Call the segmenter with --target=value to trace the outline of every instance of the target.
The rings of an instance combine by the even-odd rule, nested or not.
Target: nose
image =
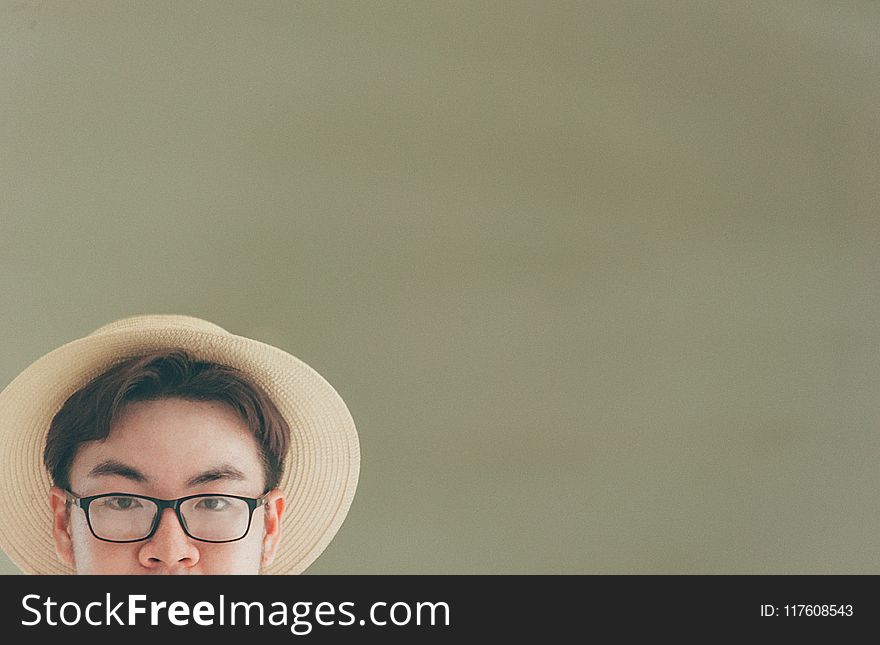
[[[174,511],[167,507],[162,514],[159,525],[151,539],[145,541],[139,552],[139,561],[143,567],[159,572],[185,571],[196,565],[200,558],[199,550],[194,541],[189,538],[183,530]]]

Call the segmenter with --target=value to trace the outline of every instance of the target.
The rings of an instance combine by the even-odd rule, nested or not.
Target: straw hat
[[[123,319],[104,326],[43,356],[18,375],[0,394],[0,507],[4,516],[0,526],[0,546],[23,572],[37,574],[73,574],[73,570],[58,560],[51,531],[52,521],[48,500],[50,479],[41,459],[50,422],[70,395],[123,359],[163,349],[183,349],[199,359],[234,367],[249,375],[270,396],[291,428],[291,449],[280,484],[288,503],[283,518],[283,537],[273,564],[263,572],[273,574],[298,574],[307,568],[323,551],[339,529],[349,509],[357,485],[360,460],[358,436],[350,412],[335,389],[307,364],[274,346],[230,333],[206,320],[180,315],[141,315]]]

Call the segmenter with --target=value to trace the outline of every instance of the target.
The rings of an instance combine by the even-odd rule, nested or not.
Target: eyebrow
[[[119,476],[140,483],[148,483],[151,479],[135,468],[118,461],[110,459],[99,463],[90,470],[89,476]],[[246,480],[245,474],[230,464],[223,464],[204,471],[192,477],[186,482],[186,486],[190,487],[221,480],[231,480],[242,481]]]
[[[148,477],[135,468],[115,460],[106,460],[93,467],[89,473],[89,476],[119,476],[140,483],[145,483],[149,481]]]
[[[220,480],[235,480],[242,481],[246,480],[246,476],[240,470],[229,464],[224,464],[199,473],[187,481],[186,485],[190,487]]]

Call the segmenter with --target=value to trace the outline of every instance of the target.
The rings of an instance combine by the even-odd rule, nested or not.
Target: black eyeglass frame
[[[242,540],[248,535],[252,521],[254,511],[258,508],[268,504],[269,491],[258,498],[253,498],[235,495],[216,493],[205,493],[192,495],[170,500],[158,498],[138,494],[114,492],[84,497],[78,497],[70,491],[65,490],[67,502],[76,505],[84,510],[89,528],[95,538],[106,542],[117,543],[131,543],[145,541],[151,539],[157,530],[165,508],[171,508],[174,512],[181,527],[187,536],[197,541],[209,543],[228,543]],[[212,497],[228,497],[245,501],[249,508],[247,528],[240,537],[230,540],[207,540],[193,536],[189,531],[181,514],[180,505],[185,501],[196,498],[209,498]],[[131,540],[113,540],[101,537],[97,534],[92,526],[89,510],[89,506],[94,500],[108,497],[128,497],[149,500],[158,506],[149,534],[142,538]]]

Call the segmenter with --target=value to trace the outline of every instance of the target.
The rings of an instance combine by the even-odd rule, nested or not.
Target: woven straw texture
[[[269,394],[291,427],[291,449],[280,486],[286,498],[282,541],[273,564],[263,571],[268,574],[298,574],[307,568],[329,544],[346,516],[357,486],[360,460],[359,443],[354,422],[342,398],[326,380],[301,360],[271,345],[229,333],[212,323],[193,317],[174,315],[132,316],[102,327],[85,337],[61,346],[30,365],[0,393],[0,502],[4,511],[4,521],[0,523],[0,546],[25,574],[70,574],[74,571],[57,559],[51,534],[51,515],[48,502],[49,476],[42,464],[42,453],[50,421],[70,395],[120,360],[155,350],[181,348],[200,358],[243,370]]]

